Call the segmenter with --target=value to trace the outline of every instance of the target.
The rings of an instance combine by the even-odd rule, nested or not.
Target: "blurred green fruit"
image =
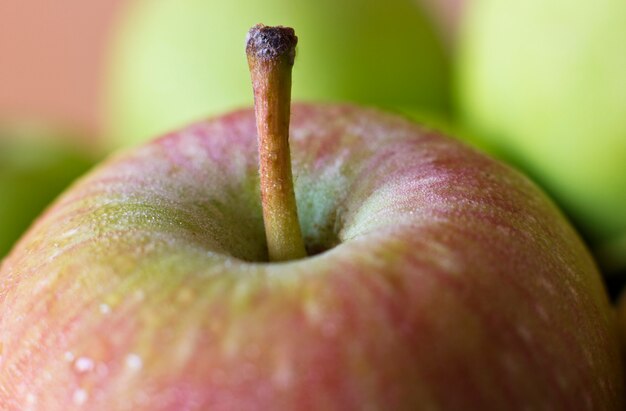
[[[462,22],[463,11],[467,4],[471,2],[470,0],[417,0],[416,2],[427,10],[437,25],[442,37],[448,42],[450,47],[454,47],[457,41],[458,31],[461,20]]]
[[[468,125],[509,159],[531,174],[560,202],[595,248],[601,264],[607,272],[626,268],[626,4],[624,0],[561,0],[549,1],[477,0],[468,8],[461,47],[459,70],[459,101],[462,114]]]
[[[181,126],[191,121],[236,107],[251,105],[253,100],[242,35],[255,23],[280,24],[295,27],[299,37],[298,65],[294,69],[293,99],[331,101],[345,100],[386,107],[408,106],[438,112],[447,112],[449,105],[449,67],[444,47],[427,18],[413,0],[348,0],[340,2],[332,0],[268,0],[260,2],[248,0],[233,2],[198,0],[136,0],[123,17],[111,52],[107,105],[108,134],[114,137],[118,145],[127,145]]]
[[[32,222],[54,198],[76,178],[92,166],[95,161],[95,157],[83,150],[70,146],[69,142],[64,143],[60,133],[38,127],[0,126],[0,259],[5,256],[14,243]]]

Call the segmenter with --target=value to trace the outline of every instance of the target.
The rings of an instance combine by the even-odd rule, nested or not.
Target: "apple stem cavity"
[[[296,200],[294,192],[289,141],[290,104],[291,100],[291,76],[297,40],[293,29],[281,26],[271,27],[258,24],[250,29],[246,43],[246,51],[254,93],[254,102],[258,137],[260,185],[263,216],[268,249],[269,261],[274,262],[293,260],[307,256],[298,219]]]

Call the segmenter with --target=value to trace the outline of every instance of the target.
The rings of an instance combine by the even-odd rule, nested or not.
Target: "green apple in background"
[[[95,156],[85,150],[72,146],[60,136],[67,134],[54,129],[31,124],[9,125],[5,124],[0,127],[0,260],[7,253],[13,244],[32,222],[52,200],[76,178],[88,169],[95,161]]]
[[[121,145],[137,142],[206,116],[252,103],[249,76],[241,49],[244,39],[242,35],[252,25],[262,21],[267,23],[280,22],[297,28],[301,40],[297,66],[293,75],[298,87],[294,91],[294,99],[332,101],[345,100],[387,107],[411,107],[444,114],[449,108],[449,67],[444,46],[427,18],[413,0],[350,0],[338,2],[334,0],[278,0],[229,2],[200,0],[135,0],[121,19],[111,53],[106,116],[109,134]]]
[[[626,4],[624,0],[559,0],[551,1],[477,0],[468,8],[460,50],[458,95],[461,113],[466,124],[506,157],[531,174],[559,201],[594,247],[601,264],[606,272],[619,271],[626,269]]]

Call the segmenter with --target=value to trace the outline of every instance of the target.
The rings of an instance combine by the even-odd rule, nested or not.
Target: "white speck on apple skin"
[[[73,237],[78,231],[78,229],[76,228],[72,228],[62,233],[59,237],[59,239],[65,239],[63,238]]]
[[[37,400],[36,396],[34,394],[30,393],[26,395],[26,401],[28,405],[32,405],[36,404]]]
[[[53,246],[53,250],[49,256],[49,261],[52,261],[56,259],[62,252],[62,251],[60,248],[59,243],[54,243]]]
[[[125,360],[125,364],[127,368],[133,371],[137,371],[141,369],[143,366],[143,361],[141,357],[137,354],[133,353],[131,353],[126,356]]]
[[[77,372],[82,373],[88,372],[92,370],[93,370],[94,366],[95,366],[94,362],[91,358],[85,357],[78,357],[74,363],[74,368]]]
[[[87,402],[89,395],[87,391],[83,389],[79,389],[75,390],[72,396],[72,400],[75,405],[83,405]]]
[[[99,309],[101,314],[106,315],[110,313],[111,311],[111,309],[109,305],[105,303],[101,303],[103,304],[100,304]]]

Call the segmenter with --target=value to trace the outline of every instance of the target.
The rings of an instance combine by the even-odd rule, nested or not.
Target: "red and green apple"
[[[109,159],[66,192],[21,240],[0,270],[0,401],[7,410],[214,410],[479,409],[483,410],[570,409],[618,410],[624,405],[624,385],[613,313],[594,263],[581,240],[551,201],[528,178],[455,140],[391,114],[350,105],[296,104],[289,110],[290,69],[295,38],[289,29],[255,26],[247,42],[257,111],[246,109],[192,125]]]

